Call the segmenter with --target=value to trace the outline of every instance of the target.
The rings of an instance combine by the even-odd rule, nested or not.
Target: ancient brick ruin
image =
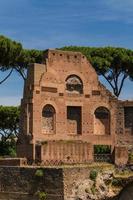
[[[117,163],[123,163],[127,162],[127,156],[121,153],[125,147],[130,146],[132,149],[133,141],[133,102],[129,101],[120,101],[115,97],[99,82],[98,77],[94,69],[83,54],[76,52],[71,52],[56,50],[48,50],[44,55],[43,64],[32,64],[29,68],[28,73],[28,77],[25,83],[23,98],[21,104],[21,131],[17,147],[18,157],[25,157],[29,160],[34,161],[38,161],[44,164],[81,163],[88,163],[94,161],[94,145],[107,145],[111,147],[111,155],[114,152]]]

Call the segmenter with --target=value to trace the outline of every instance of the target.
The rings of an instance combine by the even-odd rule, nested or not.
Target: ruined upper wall
[[[133,100],[128,100],[124,101],[121,101],[121,105],[125,107],[133,107]]]
[[[33,88],[38,86],[39,87],[45,86],[52,87],[62,88],[65,86],[65,82],[68,76],[72,75],[76,75],[77,76],[82,80],[84,87],[84,92],[87,93],[92,90],[97,90],[99,86],[99,83],[97,74],[95,70],[84,55],[78,52],[74,52],[57,50],[48,50],[44,53],[44,57],[43,64],[36,64],[38,63],[31,64],[28,70],[27,81],[26,79],[24,90],[24,96],[32,99],[32,95],[30,95],[30,91],[33,91]]]
[[[66,62],[71,62],[75,64],[81,65],[81,63],[83,63],[87,60],[85,56],[82,53],[78,52],[66,51],[51,49],[47,50],[44,54],[44,63],[46,63],[46,60],[49,60],[50,62],[59,61],[57,62],[61,61]]]
[[[59,83],[62,88],[64,84],[65,86],[65,82],[68,76],[72,75],[76,75],[77,76],[82,80],[84,87],[84,91],[91,90],[92,88],[95,89],[97,88],[99,83],[97,74],[95,70],[91,65],[87,59],[84,55],[78,52],[74,52],[57,50],[48,50],[44,55],[44,63],[46,66],[46,73],[44,73],[41,77],[40,82],[40,86],[44,85],[45,84],[51,86],[56,85],[58,88],[58,85]]]

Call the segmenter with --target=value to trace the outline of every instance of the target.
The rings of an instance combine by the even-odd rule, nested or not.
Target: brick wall
[[[66,163],[70,164],[83,163],[88,163],[93,161],[93,147],[90,143],[79,141],[48,141],[47,143],[42,146],[42,157],[41,159],[43,163],[49,165],[49,164],[52,165],[66,164]]]
[[[41,168],[29,168],[9,167],[0,167],[0,200],[17,200],[15,199],[24,200],[31,200],[31,199],[35,200],[39,200],[37,193],[40,192],[45,192],[47,195],[47,200],[64,200],[63,182],[63,178],[62,169],[41,169],[43,172],[43,176],[40,177],[36,175],[38,170]]]
[[[111,145],[115,143],[116,120],[115,112],[116,114],[117,101],[106,88],[99,83],[97,74],[85,56],[80,53],[74,52],[67,52],[56,50],[48,50],[44,56],[44,64],[34,64],[29,68],[28,77],[25,83],[24,93],[22,102],[21,129],[21,135],[19,140],[21,145],[18,144],[19,155],[23,156],[23,152],[26,152],[29,156],[26,146],[24,151],[24,148],[21,148],[24,143],[28,144],[26,137],[31,136],[29,140],[29,145],[33,144],[33,150],[30,155],[33,160],[35,159],[35,147],[38,142],[65,140],[75,141],[79,140],[84,143],[99,144],[104,144]],[[95,121],[95,112],[98,107],[103,107],[110,111],[110,120],[103,119]],[[54,117],[46,117],[42,116],[44,107],[49,104],[55,109]],[[70,113],[68,108],[73,108],[73,111]],[[57,154],[61,154],[60,149]],[[23,137],[25,140],[21,141]],[[80,154],[82,154],[82,147]]]

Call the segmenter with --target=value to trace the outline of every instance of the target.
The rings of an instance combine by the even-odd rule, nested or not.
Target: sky
[[[54,48],[72,45],[83,46],[113,46],[133,49],[133,0],[62,0],[0,0],[0,35],[4,35],[14,40],[21,42],[24,48],[32,49],[30,48],[41,49]],[[14,73],[8,80],[0,86],[0,105],[19,105],[23,92],[23,80],[18,74]],[[126,81],[120,99],[133,99],[133,83],[129,81]],[[7,74],[0,72],[0,80]],[[104,84],[108,87],[107,83],[103,81]]]

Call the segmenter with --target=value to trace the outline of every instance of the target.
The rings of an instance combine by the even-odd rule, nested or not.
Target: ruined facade
[[[117,147],[117,154],[119,154],[118,146],[126,146],[133,143],[133,102],[129,101],[124,102],[120,101],[116,98],[99,82],[98,77],[94,69],[83,54],[76,52],[71,52],[56,50],[48,50],[44,55],[43,64],[34,64],[29,67],[27,79],[25,83],[23,98],[21,104],[21,126],[20,137],[18,141],[17,150],[19,157],[25,157],[29,160],[37,160],[45,164],[50,163],[84,163],[94,161],[94,145],[108,145],[111,149],[111,153],[114,152],[115,147]]]

